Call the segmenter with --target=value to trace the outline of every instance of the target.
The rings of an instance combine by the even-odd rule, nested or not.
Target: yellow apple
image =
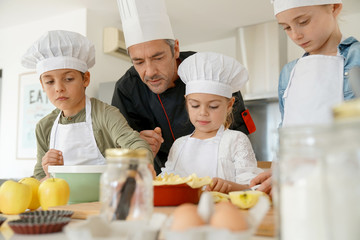
[[[28,185],[32,188],[32,199],[30,204],[28,208],[32,210],[35,210],[39,208],[40,207],[40,203],[38,197],[38,189],[40,185],[40,181],[34,178],[28,177],[27,177],[20,180],[19,183],[27,184]]]
[[[1,212],[5,214],[18,214],[23,212],[29,207],[32,197],[32,191],[30,186],[26,184],[21,183],[10,180],[8,180],[3,183],[0,188],[0,200]]]
[[[43,210],[47,210],[50,207],[58,206],[62,205],[66,205],[69,199],[70,193],[70,189],[68,184],[64,179],[58,178],[48,178],[40,184],[38,191],[38,195],[40,203],[41,206]]]

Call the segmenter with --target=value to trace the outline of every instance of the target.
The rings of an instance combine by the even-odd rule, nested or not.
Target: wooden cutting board
[[[72,218],[77,219],[87,219],[88,216],[94,215],[98,215],[100,214],[101,204],[100,202],[90,202],[88,203],[83,203],[67,205],[62,206],[50,207],[49,210],[70,210],[74,212]]]
[[[88,203],[84,203],[60,206],[48,208],[51,210],[69,210],[74,211],[72,218],[77,219],[86,219],[88,216],[100,214],[101,206],[101,202],[92,202]],[[255,234],[258,236],[266,236],[271,237],[275,236],[275,217],[273,208],[271,208],[265,216],[258,228]],[[176,207],[155,207],[154,212],[170,215]],[[241,210],[244,214],[248,214],[248,211],[244,210]]]

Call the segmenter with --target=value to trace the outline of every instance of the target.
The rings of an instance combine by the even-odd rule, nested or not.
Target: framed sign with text
[[[37,151],[35,130],[37,122],[51,112],[55,108],[49,100],[43,90],[38,77],[35,72],[20,74],[19,81],[19,95],[18,118],[17,148],[17,159],[36,159],[36,155]]]

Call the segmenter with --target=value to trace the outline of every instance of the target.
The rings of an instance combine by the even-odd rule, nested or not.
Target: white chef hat
[[[245,67],[239,63],[236,59],[218,53],[208,52],[199,52],[192,55],[187,58],[179,65],[178,74],[183,82],[186,84],[186,95],[193,93],[205,93],[218,95],[231,98],[233,92],[237,92],[248,80],[248,73]]]
[[[61,30],[57,30],[53,31],[50,31],[46,33],[41,37],[30,47],[22,58],[22,65],[27,68],[36,69],[37,73],[39,76],[43,73],[48,71],[60,69],[74,69],[84,73],[95,64],[95,49],[93,44],[85,37],[79,33]]]
[[[125,39],[126,47],[127,48],[133,45],[149,41],[161,39],[175,39],[173,34],[172,29],[169,18],[167,14],[166,7],[164,0],[117,0]]]
[[[271,0],[272,4],[273,2],[274,11],[274,15],[276,15],[281,12],[286,10],[298,7],[310,6],[317,5],[334,4],[338,3],[342,3],[342,0]]]

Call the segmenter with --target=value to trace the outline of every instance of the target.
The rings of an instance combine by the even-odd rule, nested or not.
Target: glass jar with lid
[[[360,121],[356,120],[349,121],[339,121],[329,125],[283,128],[279,130],[279,148],[275,166],[273,183],[274,185],[273,198],[279,220],[279,240],[329,240],[344,239],[353,240],[358,239],[360,232],[358,225],[360,218],[360,207],[358,203],[360,199],[360,189],[359,185],[360,177]]]
[[[326,210],[324,206],[326,196],[324,176],[325,164],[325,150],[330,144],[332,133],[329,126],[307,126],[305,127],[286,127],[279,129],[279,141],[278,158],[275,164],[273,181],[274,185],[273,195],[275,207],[278,211],[280,230],[279,232],[281,240],[323,240],[327,239],[325,212]]]
[[[100,199],[102,206],[101,213],[108,221],[119,220],[149,220],[153,211],[153,178],[151,172],[148,167],[149,162],[148,151],[141,149],[137,150],[123,149],[107,149],[105,153],[107,161],[107,170],[101,175],[100,192]]]

